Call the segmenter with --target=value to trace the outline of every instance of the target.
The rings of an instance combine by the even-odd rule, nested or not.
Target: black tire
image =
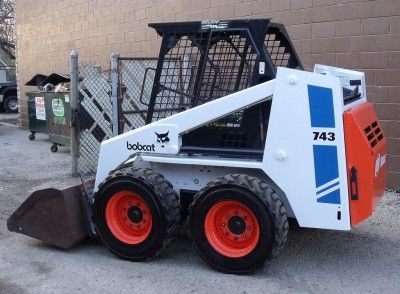
[[[181,212],[178,195],[173,189],[171,184],[160,174],[150,169],[138,168],[129,167],[115,171],[100,185],[99,191],[95,196],[93,207],[93,220],[96,226],[98,234],[105,245],[114,253],[120,257],[130,260],[135,261],[147,260],[156,256],[165,248],[172,243],[179,233],[181,218]],[[107,205],[111,198],[117,193],[122,191],[130,191],[138,194],[147,204],[150,209],[152,220],[152,226],[148,237],[138,244],[127,244],[116,237],[111,231],[107,223],[106,216],[106,211]]]
[[[58,147],[57,144],[53,144],[50,148],[51,152],[53,152],[54,153],[58,151]]]
[[[189,217],[188,221],[189,229],[189,234],[192,240],[194,247],[203,259],[213,267],[224,272],[233,273],[245,273],[255,269],[270,261],[280,253],[286,241],[289,229],[287,215],[282,202],[276,192],[266,183],[254,177],[241,174],[233,174],[224,176],[208,183],[195,197],[193,202],[189,210]],[[235,201],[247,207],[253,214],[257,220],[259,229],[259,237],[255,246],[251,251],[244,256],[238,257],[229,257],[218,252],[210,243],[206,235],[206,227],[205,222],[207,214],[211,208],[223,201]],[[247,225],[245,222],[245,229]]]
[[[32,134],[29,134],[28,138],[30,138],[28,139],[32,141],[35,140],[35,133],[31,133]]]
[[[18,111],[18,98],[15,96],[6,96],[4,100],[4,108],[5,112],[12,113],[17,113]]]

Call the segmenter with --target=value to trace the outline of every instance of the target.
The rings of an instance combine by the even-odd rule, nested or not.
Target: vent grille
[[[378,142],[382,140],[383,138],[383,133],[381,127],[379,126],[377,121],[374,121],[373,123],[365,128],[364,127],[364,132],[372,148],[378,144]]]

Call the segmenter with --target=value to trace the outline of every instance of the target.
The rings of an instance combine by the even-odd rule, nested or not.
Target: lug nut
[[[222,226],[226,226],[226,224],[224,223],[222,223]]]
[[[123,211],[126,211],[128,209],[124,208],[123,207]]]
[[[139,225],[137,225],[137,228],[140,229],[142,227]]]
[[[228,214],[226,214],[226,218],[229,218],[231,216]]]
[[[132,206],[132,203],[130,202],[127,204],[130,206]]]
[[[236,237],[234,237],[234,240],[237,241],[239,239]]]
[[[251,228],[251,226],[247,226],[247,229],[250,230]]]
[[[130,229],[132,226],[132,224],[129,224]]]
[[[238,216],[239,212],[238,214],[238,211],[235,211],[234,214],[236,216]]]
[[[246,238],[248,236],[244,234],[243,237],[244,238]]]
[[[225,235],[228,236],[229,234],[229,232],[225,232]]]

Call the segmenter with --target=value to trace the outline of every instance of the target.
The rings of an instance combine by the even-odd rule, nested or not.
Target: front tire
[[[230,273],[244,273],[254,270],[278,255],[282,249],[287,238],[289,228],[285,209],[276,192],[266,183],[247,175],[234,174],[225,176],[212,181],[197,194],[190,208],[189,223],[189,231],[194,247],[206,262],[219,270]]]
[[[135,261],[145,260],[156,256],[166,247],[171,244],[178,234],[181,218],[181,214],[178,195],[172,188],[171,184],[160,174],[150,169],[139,168],[135,169],[130,167],[112,173],[100,187],[93,204],[93,218],[99,236],[112,252],[123,258]]]
[[[4,108],[5,112],[12,113],[17,113],[18,111],[18,100],[16,96],[7,96],[4,100]]]

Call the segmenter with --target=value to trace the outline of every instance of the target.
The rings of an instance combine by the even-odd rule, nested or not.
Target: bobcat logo
[[[166,143],[170,141],[169,136],[168,138],[169,130],[168,132],[163,134],[158,134],[156,131],[155,133],[157,136],[157,142],[161,144],[161,147],[164,147],[164,143]]]

